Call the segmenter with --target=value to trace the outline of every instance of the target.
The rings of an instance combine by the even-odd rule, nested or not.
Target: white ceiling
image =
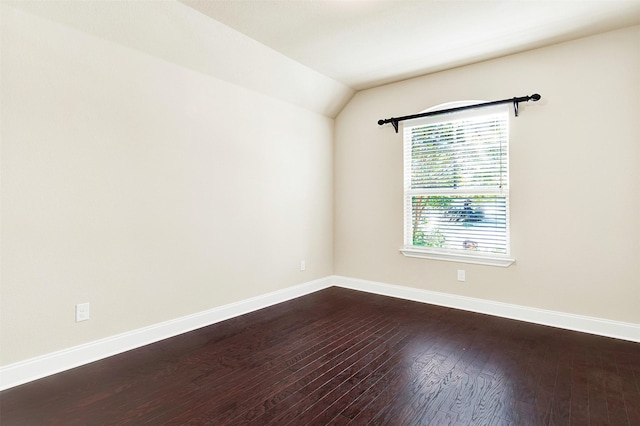
[[[179,0],[184,4],[248,36],[282,54],[356,90],[368,88],[454,67],[548,45],[640,23],[640,0],[562,0],[550,1],[528,0],[311,0]]]

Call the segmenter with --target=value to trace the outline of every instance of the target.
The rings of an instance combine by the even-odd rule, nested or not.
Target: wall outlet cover
[[[83,303],[79,304],[76,305],[76,322],[79,322],[89,320],[90,316],[90,305],[87,301],[87,303]]]

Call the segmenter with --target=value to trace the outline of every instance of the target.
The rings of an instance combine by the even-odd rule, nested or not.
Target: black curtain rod
[[[537,93],[530,96],[518,97],[482,103],[447,109],[428,112],[394,118],[394,117],[378,121],[379,126],[389,123],[393,125],[396,133],[398,133],[398,123],[405,120],[449,113],[465,110],[491,106],[506,103],[513,103],[515,116],[518,117],[518,106],[519,102],[526,102],[530,100],[535,102],[542,98]]]

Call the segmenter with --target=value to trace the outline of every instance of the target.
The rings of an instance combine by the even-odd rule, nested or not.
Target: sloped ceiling
[[[597,0],[555,0],[551,1],[529,0],[417,0],[344,0],[340,1],[310,0],[252,0],[242,1],[180,0],[181,2],[283,54],[355,90],[360,90],[429,73],[590,35],[640,23],[640,0]]]
[[[22,1],[1,0],[6,14],[17,9],[63,25],[263,94],[274,97],[328,117],[335,117],[356,91],[417,76],[640,23],[640,0],[491,0],[186,0],[138,1],[134,0]]]
[[[185,5],[172,0],[139,1],[135,0],[20,1],[0,0],[0,18],[9,20],[12,13],[26,13],[81,32],[160,59],[186,69],[209,75],[237,86],[275,98],[325,116],[334,117],[355,93],[352,89],[320,73]],[[40,31],[35,24],[28,30],[36,34]]]

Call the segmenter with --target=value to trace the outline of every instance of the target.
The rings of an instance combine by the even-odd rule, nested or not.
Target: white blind
[[[509,255],[508,204],[508,106],[502,105],[495,107],[478,109],[419,119],[404,123],[405,188],[405,245],[443,252],[462,252],[472,254]]]

